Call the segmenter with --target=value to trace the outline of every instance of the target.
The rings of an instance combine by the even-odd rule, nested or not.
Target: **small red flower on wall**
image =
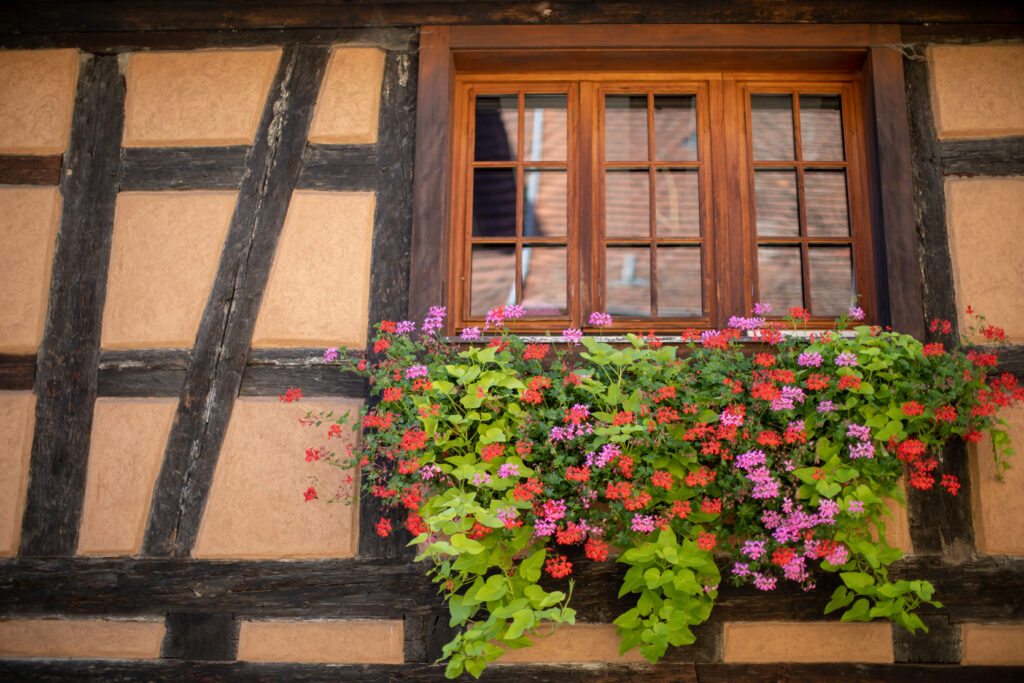
[[[392,530],[392,526],[390,520],[386,518],[381,518],[376,525],[376,532],[379,536],[384,537],[389,536]]]
[[[309,486],[304,495],[305,503],[318,498],[317,492],[313,486]]]
[[[279,400],[285,403],[289,403],[300,400],[302,397],[302,392],[301,388],[290,387],[285,394],[279,396]]]

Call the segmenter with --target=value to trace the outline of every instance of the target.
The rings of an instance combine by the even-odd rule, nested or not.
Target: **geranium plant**
[[[817,571],[838,572],[841,582],[825,609],[850,622],[885,617],[912,631],[925,627],[913,610],[922,602],[938,606],[928,581],[889,581],[886,568],[903,554],[885,541],[887,501],[903,501],[902,481],[921,490],[939,485],[955,496],[961,483],[941,470],[939,447],[954,436],[973,441],[990,431],[1000,473],[1012,451],[996,410],[1024,398],[1012,375],[986,377],[996,358],[991,353],[961,350],[864,325],[845,331],[847,321],[863,315],[854,307],[833,332],[793,333],[809,316],[795,308],[782,320],[769,320],[770,306],[758,304],[750,318],[734,318],[726,331],[683,331],[680,344],[664,344],[654,335],[628,335],[618,347],[567,329],[559,339],[523,339],[509,331],[525,311],[513,305],[491,311],[484,330],[495,334],[483,340],[479,329],[464,329],[461,341],[440,338],[445,309],[436,306],[418,331],[412,322],[381,322],[370,360],[330,348],[324,359],[368,376],[376,401],[353,426],[364,433],[357,446],[334,453],[325,445],[306,455],[360,471],[362,491],[383,500],[386,512],[375,525],[384,536],[405,525],[443,596],[459,633],[444,649],[448,676],[480,675],[487,663],[575,618],[571,604],[573,565],[564,548],[582,545],[589,562],[616,560],[628,566],[619,595],[635,598],[635,605],[615,620],[622,653],[635,647],[654,662],[670,647],[694,642],[692,627],[709,619],[722,579],[771,591],[783,580],[813,589]],[[339,434],[344,417],[308,415],[306,424],[327,424],[329,437]],[[543,573],[566,581],[563,590],[548,590],[539,583]],[[595,312],[591,325],[609,324],[611,317]],[[932,331],[949,333],[950,324],[936,320]],[[1002,334],[991,326],[982,329],[990,339]]]

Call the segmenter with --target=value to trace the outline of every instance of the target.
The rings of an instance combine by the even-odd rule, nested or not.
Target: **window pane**
[[[755,160],[795,160],[794,147],[792,97],[788,95],[751,95],[751,115],[753,146],[753,155]]]
[[[657,253],[657,300],[659,317],[677,316],[698,317],[703,314],[702,292],[701,253],[700,247],[659,247]]]
[[[564,237],[567,233],[567,171],[556,169],[525,169],[524,175],[523,236]]]
[[[800,248],[788,246],[762,246],[758,247],[759,289],[757,301],[771,303],[776,314],[784,315],[786,310],[791,307],[803,306],[802,266]]]
[[[606,238],[634,237],[646,237],[650,236],[649,219],[649,175],[647,169],[609,169],[605,176],[605,214]]]
[[[700,237],[700,230],[699,174],[697,169],[659,169],[656,174],[657,236],[662,237]]]
[[[477,237],[509,237],[516,235],[516,188],[515,169],[497,168],[478,168],[473,171],[473,183],[472,236]]]
[[[844,161],[843,137],[840,99],[840,95],[800,95],[800,108],[802,159],[814,161]]]
[[[654,95],[654,131],[655,159],[659,161],[689,161],[698,159],[696,115],[696,95]]]
[[[799,221],[796,174],[793,169],[777,170],[757,169],[755,173],[755,198],[757,235],[767,237],[787,237],[799,235]]]
[[[814,237],[844,237],[850,235],[845,171],[814,171],[806,170],[804,176],[804,186],[807,228],[808,235]]]
[[[563,94],[525,94],[524,99],[524,161],[563,161],[567,159],[567,96]]]
[[[470,316],[485,316],[488,311],[494,307],[516,303],[515,298],[515,245],[477,245],[472,247],[471,269]]]
[[[847,312],[847,309],[856,301],[853,278],[851,250],[849,247],[809,246],[809,260],[812,312],[815,316],[836,317]]]
[[[650,316],[650,256],[649,249],[645,247],[622,247],[608,246],[606,250],[606,263],[605,312],[613,315],[632,316]]]
[[[607,161],[648,161],[647,116],[647,95],[605,95],[605,157]]]
[[[475,161],[507,161],[516,159],[518,127],[517,119],[518,113],[518,95],[477,95],[476,100],[475,131]]]
[[[566,295],[567,251],[565,247],[557,246],[524,246],[522,253],[523,304],[528,316],[558,316],[567,314]]]

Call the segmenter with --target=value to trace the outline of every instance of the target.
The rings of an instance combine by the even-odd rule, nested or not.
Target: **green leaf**
[[[881,442],[887,442],[892,438],[897,436],[902,431],[903,427],[902,422],[895,420],[891,420],[886,425],[886,426],[874,435],[874,439]]]
[[[832,498],[836,495],[841,492],[842,488],[840,484],[834,482],[830,482],[826,480],[818,480],[815,487],[819,494],[827,498]]]
[[[640,623],[640,611],[636,608],[631,608],[614,620],[613,623],[617,626],[624,629],[635,629]]]
[[[484,546],[476,540],[467,538],[465,534],[457,533],[451,536],[451,543],[460,553],[479,554],[484,550]]]
[[[522,609],[514,614],[512,622],[508,629],[503,637],[505,639],[515,639],[522,635],[523,631],[534,626],[535,619],[534,612],[529,609]]]
[[[468,596],[474,599],[484,602],[489,602],[503,597],[507,592],[507,585],[502,575],[495,575],[488,578],[485,583],[476,590],[469,593]]]
[[[530,583],[536,583],[540,578],[546,552],[544,548],[535,552],[520,563],[519,574]]]
[[[868,586],[874,585],[874,579],[871,575],[864,572],[841,572],[840,576],[843,582],[851,589],[859,593]]]
[[[842,615],[841,622],[858,621],[865,621],[869,620],[867,615],[869,610],[869,603],[867,599],[861,598],[856,601],[853,606]]]
[[[856,596],[852,593],[848,592],[845,586],[840,586],[834,591],[831,599],[824,609],[824,613],[828,614],[840,608],[845,607],[851,603]]]

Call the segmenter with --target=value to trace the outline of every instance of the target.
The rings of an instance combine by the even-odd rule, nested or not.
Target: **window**
[[[447,38],[435,42],[427,28],[421,51],[420,105],[417,151],[417,199],[413,262],[413,308],[429,294],[440,292],[450,309],[453,327],[481,324],[490,308],[515,302],[527,308],[524,329],[558,331],[566,327],[585,327],[590,310],[612,312],[618,330],[677,330],[683,327],[723,327],[732,315],[744,315],[756,301],[771,301],[782,314],[789,306],[804,306],[822,326],[858,301],[876,323],[896,322],[895,308],[921,315],[912,290],[895,306],[887,273],[901,259],[911,271],[907,286],[915,288],[912,204],[899,210],[880,181],[895,170],[892,156],[902,152],[878,147],[880,135],[900,126],[880,118],[897,89],[879,83],[898,62],[865,47],[710,50],[702,47],[699,27],[622,27],[622,37],[608,27],[520,30],[471,27],[437,30]],[[763,27],[731,28],[738,34],[724,42],[822,42],[826,37]],[[420,152],[440,151],[436,140],[422,140],[424,124],[439,131],[443,117],[445,147],[441,168],[428,168]],[[424,195],[431,177],[447,188],[442,202]],[[425,245],[424,220],[443,220],[431,230],[436,241]],[[909,193],[909,177],[894,179],[896,191]],[[617,47],[649,39],[652,44],[644,49]],[[852,42],[877,40],[867,29]],[[442,90],[424,95],[432,77]],[[556,35],[567,47],[551,49]]]

